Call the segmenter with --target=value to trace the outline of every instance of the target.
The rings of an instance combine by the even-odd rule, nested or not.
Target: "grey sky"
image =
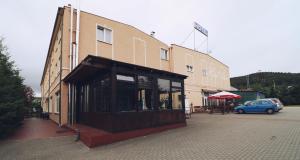
[[[192,30],[194,21],[196,21],[208,30],[209,34],[209,50],[212,51],[211,55],[215,57],[230,67],[230,72],[231,76],[236,76],[248,74],[260,70],[264,71],[293,72],[300,72],[300,1],[296,0],[194,0],[153,0],[149,1],[131,0],[123,0],[91,1],[81,0],[81,9],[92,13],[106,17],[132,25],[148,33],[155,30],[157,38],[168,44],[174,43],[181,44]],[[69,3],[76,5],[76,1],[58,0],[28,0],[24,1],[12,0],[0,0],[0,17],[1,21],[0,28],[0,35],[6,38],[6,43],[9,47],[12,58],[21,70],[21,74],[25,79],[25,83],[31,86],[38,94],[40,91],[39,85],[49,44],[57,10],[57,7],[65,5]],[[199,50],[206,50],[206,44],[202,43],[205,39],[200,34],[196,34],[196,47],[200,45]],[[193,38],[191,37],[183,44],[188,47],[193,47]]]

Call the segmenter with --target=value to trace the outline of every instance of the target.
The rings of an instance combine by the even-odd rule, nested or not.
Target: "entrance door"
[[[186,113],[190,113],[191,111],[191,103],[189,99],[185,99],[185,111]]]

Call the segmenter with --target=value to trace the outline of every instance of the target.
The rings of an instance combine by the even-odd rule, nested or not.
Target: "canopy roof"
[[[209,96],[208,98],[211,99],[238,99],[242,97],[239,95],[224,91],[220,92]]]
[[[160,75],[165,75],[171,77],[176,77],[182,79],[184,79],[188,76],[170,72],[156,69],[143,66],[117,61],[101,57],[96,56],[88,55],[84,60],[80,62],[81,63],[67,75],[63,80],[63,81],[68,83],[71,82],[78,82],[87,80],[92,79],[97,75],[101,74],[105,72],[110,72],[113,66],[119,68],[125,69],[129,69],[134,71],[137,73],[142,72]]]

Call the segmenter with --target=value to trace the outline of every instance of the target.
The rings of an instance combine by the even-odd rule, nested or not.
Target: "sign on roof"
[[[200,25],[198,23],[194,22],[194,28],[206,36],[208,36],[208,31]]]

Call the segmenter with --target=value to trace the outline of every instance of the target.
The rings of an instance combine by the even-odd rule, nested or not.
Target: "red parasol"
[[[224,91],[220,92],[209,96],[208,98],[211,99],[238,99],[242,97],[239,95]]]

